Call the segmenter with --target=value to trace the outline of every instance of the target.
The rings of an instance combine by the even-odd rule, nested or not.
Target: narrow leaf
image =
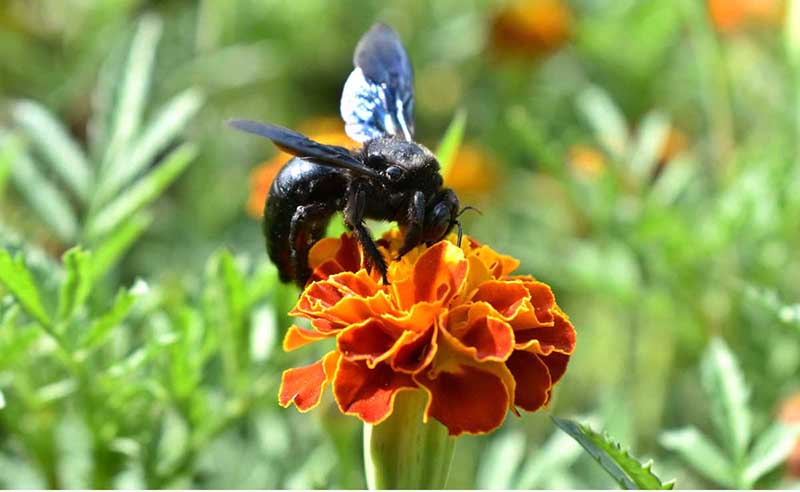
[[[642,464],[609,437],[595,432],[588,427],[570,420],[552,417],[554,423],[563,431],[568,434],[580,444],[605,470],[623,489],[668,490],[673,488],[674,482],[663,483],[651,470],[652,462]]]
[[[623,157],[628,148],[628,130],[624,116],[608,94],[598,87],[591,87],[583,92],[578,98],[578,109],[582,111],[588,122],[592,127],[598,139],[611,154],[619,158]]]
[[[90,292],[92,287],[92,269],[90,253],[81,250],[76,247],[67,251],[63,257],[63,262],[66,272],[65,278],[60,289],[58,313],[57,317],[61,320],[66,320],[72,315],[76,308],[84,303]]]
[[[467,116],[466,110],[460,108],[456,113],[446,131],[444,136],[437,149],[436,155],[440,165],[440,171],[441,175],[446,177],[454,161],[462,142],[466,128]]]
[[[792,452],[800,436],[800,425],[789,425],[778,422],[773,424],[758,438],[750,454],[749,461],[744,471],[743,479],[745,488],[752,488],[758,479],[785,461]]]
[[[91,184],[91,171],[88,161],[79,146],[70,136],[60,121],[43,106],[33,101],[21,101],[14,105],[12,112],[14,119],[36,146],[37,150],[45,157],[47,162],[75,195],[85,202],[88,197]]]
[[[631,153],[629,162],[631,173],[641,181],[647,179],[653,171],[659,157],[668,137],[670,129],[670,122],[666,116],[658,112],[653,112],[646,115],[639,126]]]
[[[118,170],[113,168],[122,164],[123,160],[117,157],[127,150],[131,140],[139,130],[144,110],[146,98],[152,75],[157,45],[161,34],[162,27],[161,22],[157,17],[150,15],[145,15],[139,23],[129,51],[117,99],[117,103],[114,109],[110,137],[104,158],[102,169],[102,175],[112,174]]]
[[[507,489],[511,488],[514,475],[525,454],[526,447],[524,434],[520,432],[506,432],[505,434],[494,438],[481,458],[476,480],[477,489]]]
[[[23,152],[17,155],[15,160],[11,167],[11,179],[15,186],[41,220],[52,229],[53,233],[64,243],[69,243],[75,238],[78,227],[77,220],[69,202],[62,192],[42,175],[33,161],[27,153]]]
[[[189,89],[171,100],[145,129],[143,134],[136,140],[128,154],[118,157],[126,162],[117,168],[115,172],[106,176],[99,193],[99,202],[104,203],[129,181],[135,177],[145,169],[169,143],[173,141],[191,118],[201,107],[204,97],[198,90]]]
[[[0,250],[0,281],[5,287],[16,299],[26,312],[35,319],[45,326],[49,326],[50,322],[50,318],[44,308],[40,298],[39,291],[30,273],[26,267],[23,261],[22,255],[18,255],[16,259],[12,259],[11,255],[5,250]]]
[[[94,321],[86,332],[80,343],[82,349],[90,350],[104,343],[112,332],[125,318],[129,313],[134,304],[136,299],[136,295],[126,289],[121,289],[118,293],[111,308]]]
[[[104,238],[101,244],[94,249],[93,256],[93,276],[96,278],[102,277],[119,259],[132,245],[136,241],[152,222],[152,215],[141,211],[122,223],[118,228]]]
[[[196,155],[195,147],[189,144],[185,144],[170,153],[158,167],[142,178],[118,198],[102,209],[90,223],[88,235],[91,239],[96,239],[104,235],[118,226],[130,216],[157,198],[181,173],[189,164]]]
[[[721,450],[703,434],[693,426],[688,428],[665,432],[661,435],[659,440],[662,446],[676,453],[701,475],[713,482],[726,488],[735,486],[734,468],[723,454]]]
[[[21,145],[17,138],[0,134],[0,197],[2,197],[3,192],[7,178],[10,173],[11,165],[15,161],[17,154],[21,152]]]
[[[519,479],[513,488],[521,489],[544,488],[546,478],[550,477],[554,474],[560,472],[564,473],[579,457],[582,449],[580,445],[568,435],[559,431],[553,434],[544,444],[528,457],[521,467]]]
[[[723,340],[719,338],[713,338],[710,343],[701,365],[701,377],[703,386],[709,397],[712,421],[721,440],[724,441],[735,464],[739,464],[743,460],[750,439],[751,425],[751,418],[748,406],[749,391],[745,384],[743,376],[736,360]]]

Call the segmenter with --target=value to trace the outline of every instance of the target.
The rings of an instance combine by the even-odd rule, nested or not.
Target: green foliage
[[[588,427],[567,419],[552,418],[556,425],[580,444],[623,489],[664,490],[672,490],[675,481],[664,483],[652,472],[652,461],[643,464],[631,455],[618,443],[614,441],[607,435],[599,434]]]

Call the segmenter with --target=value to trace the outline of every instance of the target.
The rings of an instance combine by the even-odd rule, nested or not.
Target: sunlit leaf
[[[673,488],[674,482],[663,483],[652,471],[652,462],[642,464],[609,437],[598,433],[583,425],[567,419],[552,418],[556,425],[579,443],[604,469],[623,489],[668,490]]]
[[[6,250],[0,250],[0,283],[12,294],[27,313],[32,317],[47,327],[50,323],[50,318],[43,306],[38,289],[30,273],[24,263],[22,255],[18,255],[14,260]]]
[[[80,342],[80,346],[84,349],[90,350],[106,341],[112,332],[126,317],[135,303],[136,295],[125,289],[121,289],[118,293],[111,308],[93,321]]]
[[[723,454],[721,450],[703,434],[693,427],[665,432],[660,437],[660,443],[666,448],[677,453],[701,475],[715,483],[725,487],[735,487],[735,469]]]
[[[63,255],[63,262],[66,275],[60,289],[59,302],[57,317],[61,320],[68,319],[77,307],[84,303],[90,292],[92,287],[92,271],[91,254],[76,247],[69,250]]]
[[[800,436],[800,425],[788,425],[777,421],[759,435],[751,451],[743,475],[743,480],[745,487],[750,488],[754,486],[757,480],[775,468],[786,460],[792,452]]]
[[[507,489],[511,487],[516,470],[523,458],[526,450],[526,442],[525,435],[520,432],[507,432],[494,438],[486,451],[482,454],[476,480],[476,486],[480,489]]]
[[[578,109],[582,112],[594,131],[597,138],[610,153],[618,158],[623,157],[629,146],[627,124],[624,116],[612,99],[605,91],[598,87],[592,86],[578,96]]]
[[[440,172],[442,176],[447,176],[448,171],[452,165],[460,147],[465,133],[467,118],[467,111],[462,109],[456,112],[441,141],[435,153],[440,165]]]
[[[34,101],[20,101],[14,105],[12,113],[15,121],[25,132],[28,137],[35,143],[37,151],[44,157],[46,161],[76,196],[85,202],[88,197],[92,179],[90,166],[85,155],[58,119],[43,106]]]
[[[132,245],[136,241],[152,222],[152,216],[144,211],[134,215],[121,223],[120,226],[103,238],[102,242],[93,250],[93,276],[100,277],[106,273]]]

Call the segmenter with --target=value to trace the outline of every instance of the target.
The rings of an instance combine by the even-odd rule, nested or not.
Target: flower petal
[[[486,266],[495,278],[499,279],[508,275],[518,267],[520,262],[511,256],[499,254],[486,245],[482,245],[470,251],[470,254],[480,259]]]
[[[548,402],[552,385],[547,365],[535,354],[523,351],[515,351],[508,359],[506,364],[513,375],[516,382],[514,405],[528,411],[534,411],[542,407]]]
[[[397,371],[413,374],[418,372],[430,364],[436,354],[438,346],[435,334],[437,330],[437,326],[432,326],[422,332],[416,334],[414,338],[405,342],[396,352],[390,360],[391,367]]]
[[[570,357],[569,355],[556,352],[554,352],[547,356],[541,355],[538,356],[544,363],[547,366],[550,376],[553,387],[561,378],[564,374],[566,370]]]
[[[398,391],[408,389],[414,389],[416,385],[409,375],[393,371],[389,365],[384,363],[378,365],[372,369],[368,368],[365,361],[354,362],[341,358],[333,384],[333,392],[340,409],[343,413],[356,416],[366,423],[378,424],[390,415],[392,411],[395,397]]]
[[[351,361],[364,360],[370,369],[374,368],[376,364],[392,356],[399,348],[412,339],[416,338],[416,332],[406,330],[378,318],[371,318],[361,323],[352,326],[339,334],[337,338],[337,347],[344,358]]]
[[[500,426],[504,420],[509,406],[509,396],[505,385],[501,378],[494,374],[471,366],[461,366],[458,372],[439,372],[434,379],[430,377],[430,371],[422,371],[413,378],[428,391],[429,397],[424,416],[426,421],[428,417],[432,416],[448,428],[448,433],[453,436],[465,433],[474,434],[486,433]]]
[[[553,326],[545,326],[527,330],[515,331],[516,348],[520,350],[526,350],[543,355],[548,355],[554,351],[566,354],[571,354],[574,349],[576,341],[576,334],[574,328],[563,313],[559,311],[554,313],[554,321]]]
[[[308,344],[326,338],[330,335],[323,334],[313,330],[309,330],[299,327],[296,325],[292,325],[287,331],[283,341],[283,350],[287,352],[295,350]]]
[[[468,354],[477,361],[481,362],[489,360],[503,361],[510,355],[514,348],[514,334],[510,325],[501,319],[497,317],[495,310],[489,304],[481,302],[468,305],[459,306],[451,311],[446,323],[447,331],[455,338],[454,345]]]
[[[281,406],[286,407],[293,403],[301,412],[307,412],[318,405],[325,387],[330,382],[334,375],[336,365],[339,359],[339,354],[332,350],[318,361],[310,365],[302,367],[289,369],[283,372],[281,386],[279,392],[279,402]]]
[[[410,309],[415,303],[422,302],[445,304],[457,293],[462,286],[466,277],[467,263],[462,250],[447,241],[441,241],[428,249],[417,258],[412,276],[401,279],[393,279],[392,287],[399,307],[404,310]]]

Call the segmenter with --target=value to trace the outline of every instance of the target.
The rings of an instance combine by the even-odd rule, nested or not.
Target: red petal
[[[376,318],[371,318],[342,332],[337,338],[337,343],[339,350],[345,358],[352,361],[365,360],[369,368],[374,368],[376,364],[388,358],[408,341],[414,338],[416,334],[411,331],[406,331],[392,324]]]
[[[522,283],[503,281],[488,281],[481,284],[472,299],[475,302],[481,301],[489,303],[496,311],[507,319],[514,317],[522,305],[525,300],[530,296],[528,290]]]
[[[281,386],[279,392],[279,402],[281,406],[286,407],[293,403],[301,412],[306,412],[318,405],[325,387],[330,381],[333,376],[336,361],[340,356],[333,350],[320,360],[310,365],[302,367],[289,369],[283,372]]]
[[[576,341],[576,336],[574,328],[568,320],[560,313],[555,313],[553,326],[547,326],[518,331],[515,332],[516,344],[516,349],[527,350],[543,355],[548,355],[554,351],[569,354],[573,352]]]
[[[391,359],[391,367],[397,371],[415,374],[425,367],[430,364],[437,351],[437,342],[435,337],[436,327],[433,326],[416,335],[414,339],[410,340],[401,346]]]
[[[534,411],[546,404],[549,398],[551,386],[551,381],[547,366],[536,354],[523,351],[516,351],[507,359],[506,364],[516,380],[515,399],[513,404],[527,411]]]
[[[558,352],[554,352],[547,356],[539,355],[539,357],[547,367],[550,375],[552,385],[555,385],[565,373],[570,357],[569,355],[563,354]]]
[[[283,349],[287,352],[295,350],[310,343],[326,338],[327,335],[319,333],[316,331],[304,329],[293,324],[288,330],[284,338],[283,345]]]
[[[511,353],[514,348],[514,334],[510,325],[501,319],[497,318],[497,314],[489,304],[481,302],[469,305],[463,305],[452,310],[447,321],[447,331],[455,338],[454,347],[463,352],[467,353],[476,360],[482,362],[487,360],[504,361]]]
[[[454,436],[464,433],[475,434],[486,433],[500,426],[505,418],[509,405],[508,391],[501,378],[494,374],[469,366],[460,366],[460,372],[439,372],[435,379],[429,379],[430,371],[424,371],[414,376],[415,380],[425,387],[429,393],[428,403],[425,414],[426,418],[432,416],[448,428],[449,434]]]
[[[393,371],[386,363],[379,364],[373,369],[369,369],[364,361],[353,362],[341,358],[333,385],[334,395],[341,411],[346,414],[356,416],[366,423],[378,424],[391,414],[396,393],[401,390],[415,388],[416,385],[409,375]]]

